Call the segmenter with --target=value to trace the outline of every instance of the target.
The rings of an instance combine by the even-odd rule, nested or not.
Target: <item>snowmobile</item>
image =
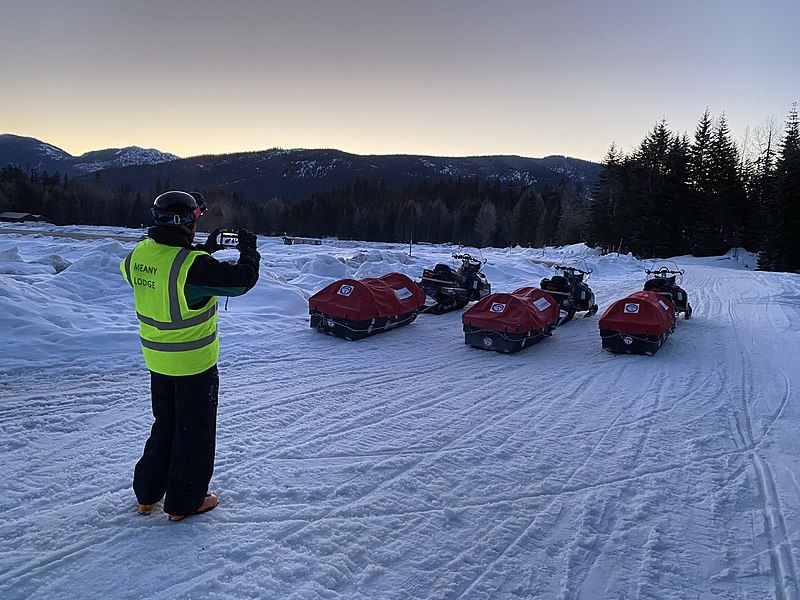
[[[543,279],[540,284],[541,289],[552,295],[558,303],[560,312],[559,326],[574,318],[576,312],[586,312],[585,317],[590,317],[597,313],[598,307],[595,301],[595,295],[585,282],[593,271],[586,265],[585,261],[581,261],[581,267],[568,265],[555,265],[554,268],[563,274]]]
[[[662,261],[658,263],[654,263],[653,269],[646,269],[645,272],[650,278],[644,283],[643,291],[654,291],[669,298],[674,306],[677,314],[683,313],[686,320],[691,318],[693,310],[688,300],[688,296],[685,290],[679,285],[685,272],[683,269],[679,269],[677,264],[672,261]]]
[[[435,314],[442,314],[450,311],[464,308],[470,301],[479,300],[491,294],[491,287],[481,270],[486,261],[465,253],[452,255],[454,259],[462,261],[460,267],[456,270],[443,263],[436,264],[433,269],[424,269],[422,277],[418,284],[421,289],[434,303],[427,303],[424,312]]]

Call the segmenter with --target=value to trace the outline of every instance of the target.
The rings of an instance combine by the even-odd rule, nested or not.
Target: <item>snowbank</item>
[[[120,276],[118,266],[143,232],[135,229],[75,227],[59,228],[45,224],[31,225],[30,230],[39,234],[48,231],[75,237],[20,236],[4,235],[0,239],[0,323],[8,345],[8,356],[2,368],[15,369],[34,364],[68,362],[78,354],[85,359],[137,354],[136,326],[130,292]],[[643,264],[629,256],[601,255],[581,244],[559,248],[533,249],[483,249],[428,245],[414,246],[410,257],[406,245],[328,241],[322,246],[284,245],[279,238],[261,238],[262,277],[255,289],[246,296],[229,300],[227,310],[221,310],[221,338],[263,331],[306,331],[307,298],[336,279],[377,277],[397,270],[416,280],[423,269],[439,262],[457,264],[451,254],[467,251],[486,260],[485,272],[495,291],[510,291],[523,286],[538,285],[539,279],[552,274],[551,264],[582,258],[595,271],[592,278],[628,276],[640,280]],[[236,260],[236,252],[226,250],[216,255],[222,260]]]
[[[687,271],[684,284],[696,309],[654,357],[610,355],[601,351],[596,318],[574,319],[545,343],[510,357],[464,347],[459,313],[424,315],[403,329],[351,344],[308,328],[307,297],[337,277],[375,276],[397,270],[416,278],[424,267],[451,261],[455,246],[414,246],[411,258],[404,245],[326,242],[323,246],[284,246],[279,239],[261,239],[262,275],[257,287],[219,312],[222,350],[217,459],[212,489],[221,495],[221,508],[188,523],[170,524],[159,508],[152,517],[136,516],[130,477],[150,425],[148,379],[141,360],[131,294],[117,269],[139,232],[71,228],[80,239],[0,234],[0,330],[4,344],[0,375],[0,540],[0,598],[329,598],[333,599],[412,598],[796,598],[800,550],[799,427],[800,275],[750,272],[742,255],[677,260]],[[586,260],[600,308],[642,287],[647,264],[625,255],[601,256],[581,245],[566,248],[482,250],[487,275],[496,292],[537,284],[559,261]]]

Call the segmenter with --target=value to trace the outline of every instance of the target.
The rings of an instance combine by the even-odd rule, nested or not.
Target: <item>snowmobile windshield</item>
[[[592,271],[584,259],[574,258],[562,261],[553,266],[555,271],[556,270],[559,275],[563,273],[581,275],[583,281],[588,280]]]
[[[668,260],[658,260],[653,262],[646,270],[646,274],[652,279],[658,278],[661,279],[669,279],[673,277],[675,278],[674,282],[678,284],[682,283],[682,277],[684,272],[674,261]]]
[[[463,247],[453,253],[453,257],[459,267],[465,266],[470,270],[480,270],[485,262],[483,255],[480,249],[472,247]]]

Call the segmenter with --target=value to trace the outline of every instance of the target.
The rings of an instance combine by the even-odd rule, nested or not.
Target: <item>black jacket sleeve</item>
[[[187,300],[190,305],[205,303],[210,295],[234,297],[245,293],[255,286],[259,277],[259,270],[260,254],[254,250],[246,250],[241,252],[237,263],[220,262],[211,255],[204,255],[195,259],[188,272],[185,289]]]

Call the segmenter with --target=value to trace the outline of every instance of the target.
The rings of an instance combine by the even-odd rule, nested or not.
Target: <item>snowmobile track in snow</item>
[[[796,557],[800,551],[800,409],[796,390],[800,389],[800,277],[782,274],[750,273],[714,259],[677,259],[687,271],[685,287],[696,310],[652,358],[602,353],[596,317],[572,320],[539,345],[509,356],[464,347],[459,313],[422,317],[406,328],[350,344],[308,329],[307,296],[343,273],[367,277],[397,269],[412,275],[450,255],[452,248],[421,247],[410,260],[400,247],[355,244],[284,248],[279,240],[261,240],[264,276],[255,290],[220,313],[222,348],[217,461],[212,490],[221,494],[221,508],[187,523],[170,525],[159,508],[151,518],[136,515],[129,480],[149,427],[147,376],[141,365],[129,292],[119,285],[118,261],[130,249],[91,231],[87,239],[27,237],[19,248],[46,257],[58,250],[74,265],[56,276],[0,275],[0,309],[30,324],[49,312],[39,331],[8,328],[16,354],[0,376],[3,497],[0,502],[0,590],[2,598],[135,597],[165,598],[300,597],[336,599],[655,598],[659,600],[768,598],[799,600]],[[537,283],[548,271],[530,259],[561,263],[562,250],[487,250],[486,275],[498,291]],[[642,264],[629,257],[597,257],[580,248],[595,270],[591,283],[602,308],[642,286]],[[16,350],[38,339],[33,359]],[[87,278],[104,282],[83,295]],[[93,260],[74,273],[89,248]],[[60,345],[71,351],[58,363]]]
[[[757,477],[759,490],[764,506],[764,513],[766,532],[771,554],[775,579],[775,595],[782,600],[797,600],[799,581],[797,575],[796,565],[791,547],[787,542],[789,536],[782,507],[776,489],[772,471],[767,462],[758,454],[758,446],[762,443],[769,428],[783,410],[785,402],[781,402],[779,408],[770,418],[761,438],[756,440],[753,430],[753,425],[748,398],[755,396],[750,374],[753,370],[748,358],[749,351],[742,343],[736,324],[733,301],[729,301],[728,308],[735,337],[740,349],[739,355],[742,362],[741,375],[742,379],[741,390],[741,399],[746,428],[746,443],[749,450],[748,454]],[[779,369],[787,383],[787,394],[785,400],[787,402],[791,387],[784,371]]]

